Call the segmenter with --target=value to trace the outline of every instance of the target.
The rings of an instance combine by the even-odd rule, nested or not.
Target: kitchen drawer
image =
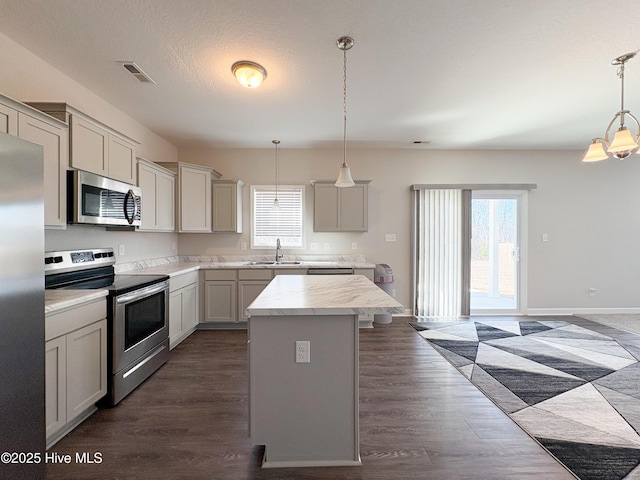
[[[210,269],[212,270],[205,270],[204,273],[205,280],[237,280],[237,270],[228,270],[226,269],[216,270]]]
[[[193,283],[197,283],[198,279],[198,270],[194,271],[175,276],[170,278],[170,292],[173,292]]]
[[[273,278],[273,271],[269,269],[243,269],[238,271],[238,278],[241,280],[269,280]]]
[[[86,326],[100,320],[105,319],[107,314],[106,309],[107,305],[106,300],[103,298],[95,301],[50,314],[47,314],[45,320],[45,341],[47,341]]]

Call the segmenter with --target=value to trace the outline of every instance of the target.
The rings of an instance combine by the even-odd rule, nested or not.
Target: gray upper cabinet
[[[65,122],[70,126],[69,155],[69,161],[70,167],[86,171],[118,180],[133,185],[137,184],[137,172],[136,149],[138,142],[77,110],[65,103],[29,103],[34,107],[48,114]]]
[[[213,216],[212,223],[212,232],[223,232],[242,233],[242,194],[244,183],[240,180],[214,180],[212,183],[212,212]]]
[[[181,162],[166,163],[161,162],[158,164],[177,174],[177,192],[176,196],[177,202],[177,224],[179,233],[212,233],[212,178],[220,178],[220,173],[209,167]]]
[[[175,173],[143,158],[138,158],[138,184],[142,189],[142,225],[137,229],[141,231],[157,231],[170,232],[175,231]]]
[[[368,185],[371,181],[356,181],[356,186],[345,188],[336,187],[333,180],[316,180],[311,182],[314,188],[314,232],[364,232],[368,230]]]
[[[43,147],[44,175],[45,181],[44,190],[45,226],[49,228],[61,229],[66,228],[66,173],[68,166],[68,128],[66,124],[27,105],[4,96],[0,95],[0,132],[15,136],[39,145]]]
[[[0,104],[0,132],[10,134],[8,135],[17,136],[18,126],[18,111],[4,104]]]

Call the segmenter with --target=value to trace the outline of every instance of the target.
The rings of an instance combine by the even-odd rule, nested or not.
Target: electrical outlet
[[[330,248],[330,243],[326,242],[324,244],[324,250],[329,250]]]
[[[296,363],[310,363],[310,341],[296,341],[295,344]]]
[[[395,242],[396,240],[396,234],[391,234],[387,233],[389,234],[385,234],[385,242]]]
[[[542,242],[548,242],[549,240],[549,235],[547,233],[543,233],[542,236]]]
[[[352,242],[351,246],[352,250],[357,250],[358,246],[357,242]]]
[[[596,295],[596,288],[591,287],[591,288],[588,289],[588,294],[591,298],[592,297]]]
[[[319,248],[319,244],[316,242],[311,242],[310,245],[310,249],[313,250],[318,250]]]
[[[176,242],[172,242],[172,251],[173,253],[177,253],[177,244]]]
[[[247,248],[247,242],[243,242],[245,241],[241,242],[240,247],[241,245],[241,250],[246,250]]]
[[[123,256],[125,255],[125,245],[123,244],[119,244],[118,247],[118,255]]]

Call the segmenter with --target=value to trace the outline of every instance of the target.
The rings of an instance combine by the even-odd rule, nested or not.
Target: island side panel
[[[359,446],[358,399],[358,321],[356,315],[342,315],[330,316],[317,315],[313,316],[253,316],[249,319],[250,419],[251,438],[255,445],[265,445],[265,466],[356,465],[360,463]],[[295,341],[310,341],[310,363],[296,363]]]

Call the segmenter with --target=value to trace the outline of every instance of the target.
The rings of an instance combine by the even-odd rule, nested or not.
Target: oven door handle
[[[129,294],[120,295],[116,297],[116,303],[121,304],[130,302],[153,295],[154,294],[162,291],[168,289],[168,282],[165,281],[159,284],[149,286],[135,291]]]

